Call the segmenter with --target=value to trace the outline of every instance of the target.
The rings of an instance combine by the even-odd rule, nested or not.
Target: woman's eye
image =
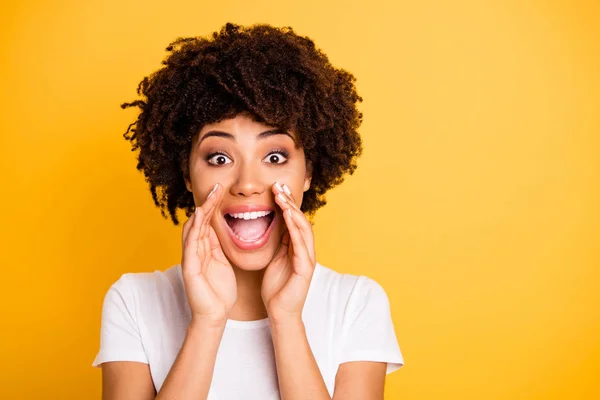
[[[211,156],[209,156],[207,160],[209,164],[216,165],[224,165],[230,163],[231,161],[228,157],[223,154],[218,153]]]
[[[286,163],[288,154],[286,152],[280,151],[276,151],[278,152],[273,152],[268,155],[265,159],[267,163],[280,164]]]

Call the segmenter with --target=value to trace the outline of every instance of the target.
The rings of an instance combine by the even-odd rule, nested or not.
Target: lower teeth
[[[247,243],[251,243],[256,242],[259,238],[251,240],[245,240],[236,235],[237,238],[241,241]]]
[[[255,242],[259,239],[264,235],[264,233],[259,236],[259,237],[252,239],[244,239],[240,237],[234,232],[234,235],[241,241],[245,243],[251,243]]]

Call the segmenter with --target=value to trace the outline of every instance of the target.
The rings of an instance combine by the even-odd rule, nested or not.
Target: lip
[[[237,247],[243,250],[255,250],[264,246],[267,242],[279,216],[279,215],[272,207],[260,205],[237,205],[228,207],[222,210],[223,222],[227,231],[229,236]],[[274,214],[273,220],[264,234],[255,242],[243,242],[238,239],[225,219],[225,215],[229,213],[259,212],[257,211],[272,211]]]

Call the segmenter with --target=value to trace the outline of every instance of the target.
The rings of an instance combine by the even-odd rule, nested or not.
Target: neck
[[[229,319],[243,321],[248,321],[262,319],[268,316],[266,309],[261,296],[261,289],[265,268],[254,271],[243,270],[236,266],[232,265],[236,277],[237,289],[237,299],[229,315]]]

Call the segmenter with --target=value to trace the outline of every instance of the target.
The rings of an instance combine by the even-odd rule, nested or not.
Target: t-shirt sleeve
[[[359,276],[354,288],[349,298],[345,312],[341,338],[340,364],[351,361],[368,361],[387,362],[386,374],[396,371],[405,364],[400,349],[391,316],[388,296],[382,286],[374,280],[365,276]]]
[[[102,309],[100,341],[100,348],[92,365],[94,367],[99,367],[103,362],[114,361],[134,361],[148,363],[148,359],[144,350],[136,317],[135,299],[130,274],[123,274],[109,289],[105,296]]]

